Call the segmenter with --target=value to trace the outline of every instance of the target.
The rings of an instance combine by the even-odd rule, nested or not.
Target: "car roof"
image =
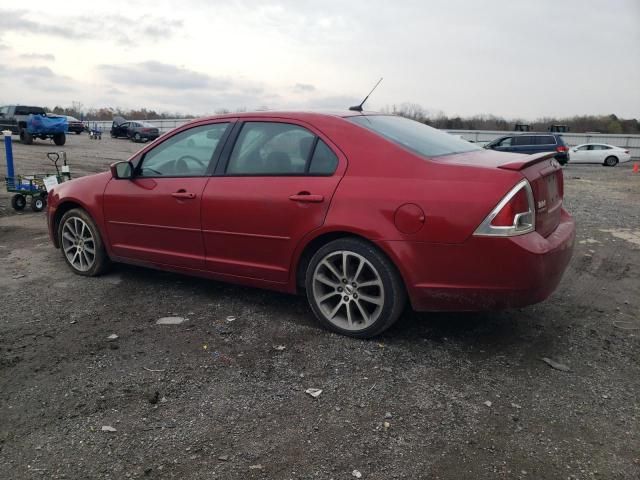
[[[275,110],[273,111],[264,111],[242,112],[230,113],[215,115],[194,119],[199,121],[211,119],[236,118],[254,118],[258,117],[283,118],[295,119],[303,121],[329,117],[340,118],[359,116],[382,115],[392,115],[379,112],[367,111],[360,112],[347,110]]]

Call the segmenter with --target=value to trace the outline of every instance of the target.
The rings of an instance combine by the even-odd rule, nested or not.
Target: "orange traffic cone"
[[[640,164],[636,163],[634,163],[633,170],[634,173],[636,173],[640,172]]]

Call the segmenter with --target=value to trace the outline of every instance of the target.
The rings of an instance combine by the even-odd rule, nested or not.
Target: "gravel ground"
[[[578,222],[578,241],[573,260],[557,292],[546,302],[523,309],[481,314],[405,314],[396,327],[373,341],[352,340],[319,329],[302,298],[120,265],[106,276],[88,279],[72,274],[47,239],[44,213],[13,213],[7,195],[0,196],[0,427],[0,479],[60,478],[319,479],[365,479],[407,478],[452,479],[640,479],[640,177],[627,165],[614,168],[570,166],[565,169],[567,206]],[[93,141],[72,135],[64,147],[76,175],[102,170],[110,162],[126,158],[141,146],[124,140]],[[41,141],[32,147],[15,144],[17,171],[28,173],[46,166],[45,152],[60,149]],[[181,325],[157,325],[155,320],[169,315],[188,318]],[[305,393],[307,387],[324,390],[317,399]],[[541,360],[543,356],[561,364],[559,371]]]

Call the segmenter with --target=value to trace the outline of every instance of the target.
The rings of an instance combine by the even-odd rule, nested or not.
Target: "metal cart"
[[[54,183],[61,183],[71,179],[70,170],[67,164],[66,152],[48,152],[47,157],[55,165],[56,174],[47,173],[41,174],[26,175],[6,176],[5,181],[7,192],[14,194],[11,199],[11,205],[14,210],[19,211],[23,210],[27,204],[27,199],[30,200],[31,209],[35,212],[40,212],[46,207],[47,199],[47,189],[46,184],[50,182]],[[60,158],[64,159],[62,169],[57,166]]]

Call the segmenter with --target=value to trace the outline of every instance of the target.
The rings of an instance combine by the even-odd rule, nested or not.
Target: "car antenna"
[[[349,110],[352,111],[362,112],[364,103],[368,100],[369,97],[381,82],[384,78],[382,76],[369,93],[359,105],[349,107]]]

